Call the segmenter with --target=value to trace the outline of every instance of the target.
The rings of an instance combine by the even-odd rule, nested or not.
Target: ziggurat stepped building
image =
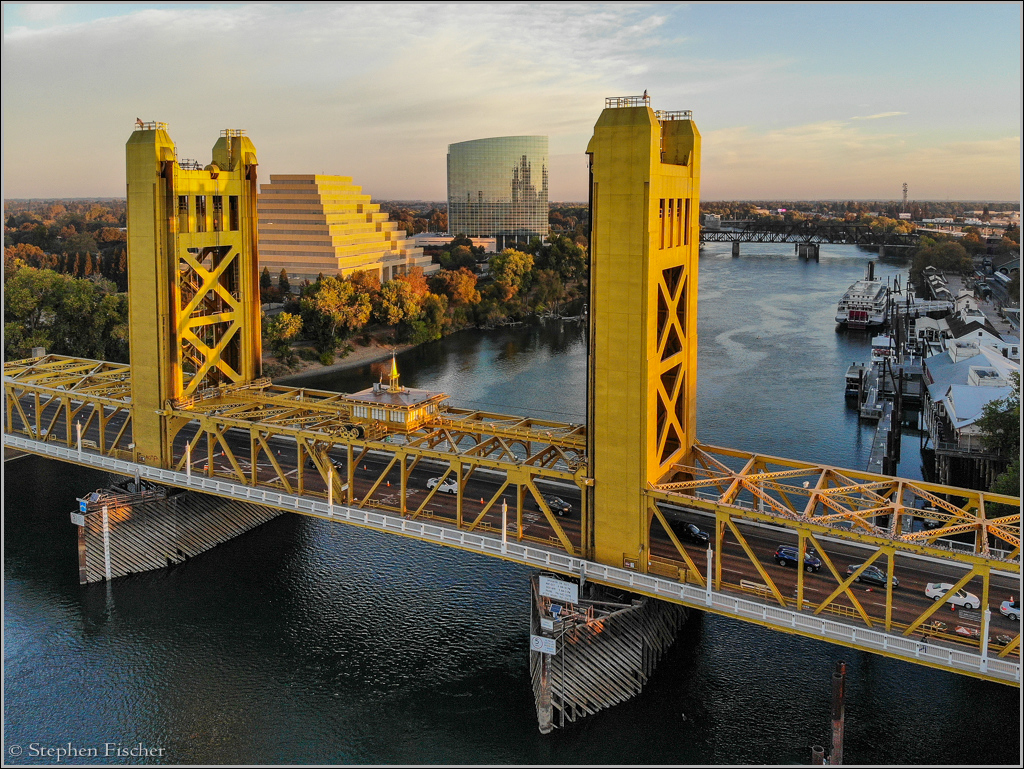
[[[319,274],[346,276],[358,270],[375,271],[384,282],[420,266],[426,275],[438,269],[397,223],[388,221],[388,217],[350,177],[307,174],[292,175],[271,175],[269,184],[262,185],[258,198],[258,229],[260,268],[266,267],[275,276],[283,268],[291,278],[315,280]]]

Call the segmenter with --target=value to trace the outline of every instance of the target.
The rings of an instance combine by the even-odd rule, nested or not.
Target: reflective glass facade
[[[546,238],[548,231],[548,140],[546,136],[513,136],[474,140],[448,145],[448,211],[449,233],[476,237],[495,237],[498,250],[535,237]]]

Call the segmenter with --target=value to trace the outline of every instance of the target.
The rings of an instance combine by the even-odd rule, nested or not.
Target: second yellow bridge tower
[[[685,458],[694,442],[696,409],[698,233],[700,135],[688,112],[654,112],[645,97],[608,98],[587,149],[591,170],[591,222],[590,350],[588,366],[588,456],[593,483],[592,498],[591,557],[600,562],[645,571],[645,540],[651,514],[645,489],[671,478],[672,466]]]

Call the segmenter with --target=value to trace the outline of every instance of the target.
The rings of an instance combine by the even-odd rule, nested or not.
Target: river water
[[[289,514],[173,569],[86,587],[78,586],[75,531],[67,516],[82,493],[105,484],[104,474],[28,457],[5,464],[4,757],[7,763],[54,763],[57,748],[96,752],[60,763],[687,764],[785,764],[809,762],[810,746],[829,744],[830,677],[838,660],[848,662],[845,759],[848,764],[1020,764],[1020,689],[939,672],[694,611],[640,697],[545,737],[538,732],[528,672],[529,569],[463,552]],[[725,245],[709,244],[701,253],[699,310],[698,437],[708,443],[864,469],[873,431],[844,406],[843,376],[850,362],[868,357],[867,337],[836,332],[833,315],[839,297],[874,257],[854,247],[823,246],[820,263],[799,261],[790,245],[747,245],[736,260]],[[584,421],[585,339],[581,324],[556,322],[534,327],[462,332],[399,357],[403,385],[448,391],[455,405]],[[306,378],[303,385],[353,391],[379,378],[376,368]],[[900,475],[920,478],[916,435],[906,434]],[[883,277],[906,273],[906,262],[884,259],[877,270]],[[115,753],[142,745],[150,758],[119,758]]]

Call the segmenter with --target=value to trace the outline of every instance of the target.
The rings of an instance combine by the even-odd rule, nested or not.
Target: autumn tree
[[[428,218],[430,231],[436,233],[442,233],[447,231],[448,225],[448,218],[447,213],[432,208]]]
[[[429,285],[432,292],[439,295],[447,296],[449,300],[449,305],[458,307],[477,304],[480,300],[480,293],[477,289],[477,276],[465,267],[457,270],[446,270],[442,269],[430,276]]]
[[[421,267],[413,267],[406,273],[398,276],[395,278],[408,284],[413,295],[418,299],[424,298],[430,291],[428,285],[427,280]]]
[[[56,259],[47,254],[37,246],[25,243],[4,247],[4,269],[5,279],[22,266],[28,266],[42,269],[52,266],[51,262],[55,263]]]
[[[477,287],[477,276],[465,267],[457,270],[440,270],[429,277],[431,293],[447,298],[447,310],[449,318],[449,328],[458,328],[471,324],[473,320],[474,308],[481,302],[481,295]]]
[[[503,292],[504,301],[508,301],[519,292],[528,289],[534,261],[533,257],[520,251],[508,248],[491,257],[489,261],[490,273],[495,282]]]
[[[367,295],[357,290],[351,281],[333,276],[324,279],[319,285],[311,286],[300,302],[303,324],[313,340],[322,362],[329,363],[340,341],[362,328],[370,319],[371,303]]]
[[[273,353],[280,363],[289,367],[294,365],[296,358],[291,346],[291,341],[298,336],[302,329],[302,317],[286,312],[281,312],[266,320],[264,325],[265,335]]]
[[[282,268],[278,277],[278,288],[283,297],[287,297],[290,292],[290,281],[286,269]]]
[[[408,282],[396,279],[385,282],[382,286],[378,296],[378,301],[374,309],[374,319],[385,325],[395,326],[407,318],[415,316],[419,310],[419,304],[411,286]]]
[[[348,278],[358,293],[366,294],[370,298],[372,302],[376,302],[378,294],[381,288],[381,280],[378,272],[374,270],[357,270],[350,274]]]

